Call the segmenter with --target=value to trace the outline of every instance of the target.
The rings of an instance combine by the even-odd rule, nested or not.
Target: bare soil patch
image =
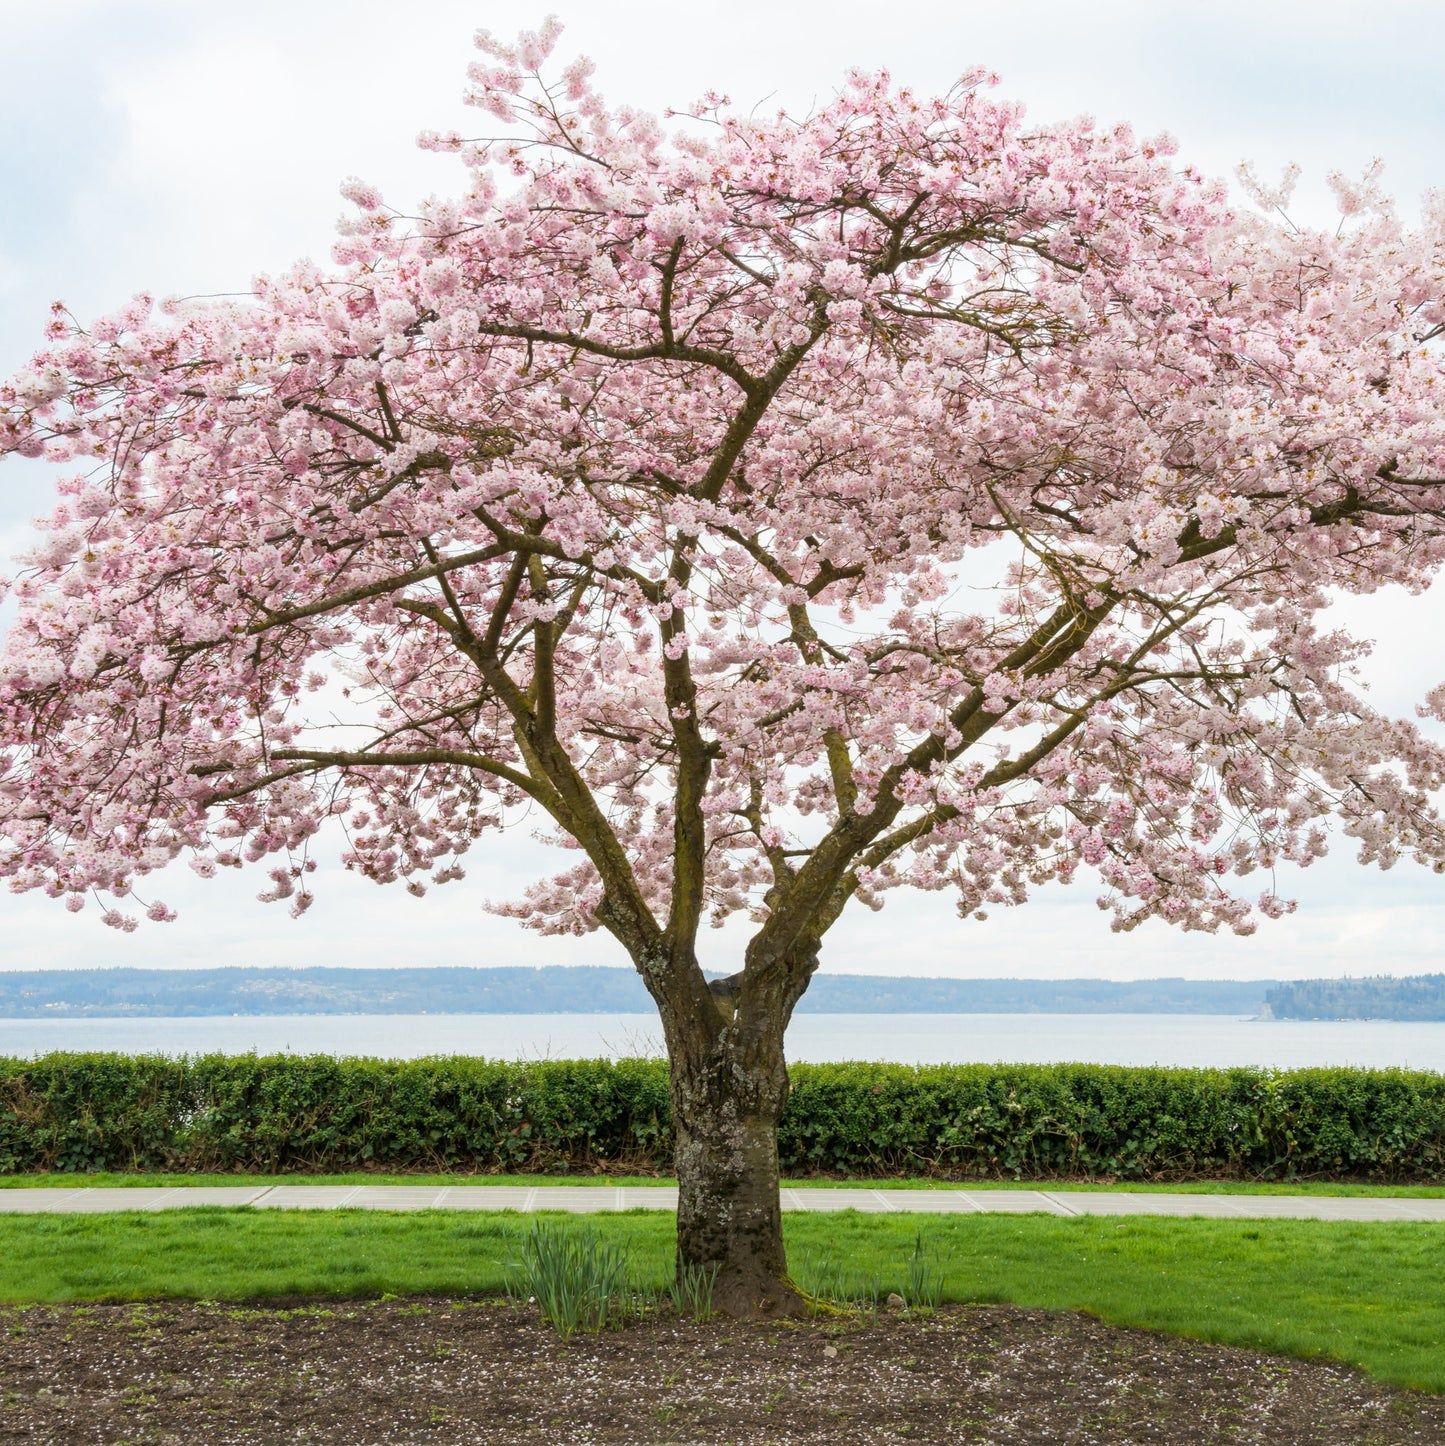
[[[1395,1390],[1341,1366],[1293,1361],[1101,1324],[1085,1315],[989,1307],[950,1308],[914,1319],[898,1315],[753,1325],[716,1320],[700,1326],[662,1312],[617,1331],[577,1336],[565,1345],[534,1315],[494,1302],[417,1298],[256,1306],[185,1302],[9,1308],[0,1312],[0,1441],[76,1443],[265,1442],[430,1443],[894,1443],[1159,1443],[1163,1446],[1295,1443],[1445,1443],[1445,1398]]]

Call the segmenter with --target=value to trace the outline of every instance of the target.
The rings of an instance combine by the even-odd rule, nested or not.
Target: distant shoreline
[[[435,1014],[650,1014],[654,1007],[635,971],[626,968],[502,967],[387,969],[234,967],[188,970],[124,968],[0,973],[0,1017],[18,1019]],[[800,1003],[798,1013],[907,1014],[1066,1014],[1121,1013],[1249,1015],[1261,1013],[1273,981],[1190,981],[1172,978],[1139,981],[1006,979],[983,980],[821,974]]]
[[[0,1014],[0,1025],[45,1022],[71,1023],[84,1020],[111,1021],[159,1019],[218,1020],[243,1019],[363,1019],[382,1018],[413,1019],[521,1018],[538,1019],[609,1018],[658,1020],[655,1009],[617,1010],[600,1009],[406,1010],[357,1009],[353,1010],[235,1011],[220,1013],[162,1011],[132,1012],[52,1012],[24,1014]],[[866,1019],[880,1014],[901,1019],[998,1017],[1016,1019],[1036,1017],[1165,1018],[1208,1018],[1238,1022],[1313,1023],[1337,1021],[1278,1019],[1259,1013],[1183,1010],[1072,1010],[1039,1008],[1027,1010],[867,1010],[817,1009],[795,1013]]]
[[[0,1018],[16,1020],[375,1015],[651,1014],[654,1006],[635,971],[625,968],[544,966],[434,967],[403,969],[230,967],[191,970],[123,968],[0,972]],[[819,973],[798,1006],[798,1014],[1188,1014],[1290,1020],[1386,1019],[1400,1021],[1445,1021],[1445,975],[1294,981],[1187,980],[1175,977],[1130,981],[1090,979],[963,979],[827,974]]]

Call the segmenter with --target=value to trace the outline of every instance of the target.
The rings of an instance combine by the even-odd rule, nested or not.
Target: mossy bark
[[[727,979],[669,993],[658,991],[668,1047],[675,1170],[678,1176],[677,1269],[714,1274],[713,1302],[717,1310],[740,1317],[800,1314],[805,1302],[789,1280],[782,1230],[777,1132],[790,1087],[782,1043],[793,1005],[805,987],[815,959],[810,952],[804,965],[789,969],[751,967]],[[673,972],[671,979],[701,979],[700,971]]]
[[[781,1218],[777,1129],[788,1088],[780,1028],[766,1050],[740,1050],[731,1029],[724,1029],[702,1059],[674,1056],[670,1075],[675,1161],[679,1184],[677,1226],[679,1270],[688,1267],[714,1272],[713,1306],[726,1314],[743,1317],[797,1314],[803,1301],[788,1279]]]

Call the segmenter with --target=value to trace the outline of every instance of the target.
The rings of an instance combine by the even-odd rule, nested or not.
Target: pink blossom
[[[348,178],[340,188],[341,196],[362,210],[375,210],[382,206],[382,197],[376,187],[353,176]]]
[[[1245,876],[1318,858],[1342,834],[1366,863],[1445,865],[1445,753],[1412,721],[1382,716],[1350,681],[1364,645],[1334,625],[1329,600],[1392,585],[1419,593],[1445,561],[1445,248],[1437,218],[1412,231],[1392,213],[1376,168],[1335,186],[1346,223],[1323,233],[1285,223],[1291,172],[1247,213],[1129,129],[1028,122],[977,73],[933,99],[862,71],[801,118],[736,111],[714,94],[681,121],[603,102],[583,61],[552,73],[553,22],[509,44],[482,33],[467,92],[492,140],[432,135],[423,144],[456,155],[460,193],[401,222],[374,187],[351,179],[334,264],[259,278],[247,303],[134,301],[88,324],[57,308],[31,365],[0,393],[0,451],[74,466],[9,592],[17,613],[0,656],[0,872],[14,889],[121,898],[179,858],[200,875],[261,863],[271,878],[260,897],[305,912],[317,834],[345,826],[345,867],[414,892],[459,877],[466,851],[508,828],[549,829],[561,866],[500,911],[550,934],[608,928],[638,960],[687,959],[697,925],[747,916],[759,958],[776,958],[901,886],[951,893],[963,917],[1024,903],[1040,886],[1090,875],[1121,930],[1158,917],[1182,928],[1244,932],[1292,907]],[[1422,707],[1445,717],[1445,684]]]

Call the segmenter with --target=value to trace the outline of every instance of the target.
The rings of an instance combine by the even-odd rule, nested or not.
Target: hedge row
[[[0,1172],[101,1170],[277,1172],[358,1170],[556,1171],[610,1169],[666,1172],[671,1154],[666,1066],[655,1060],[507,1063],[460,1057],[401,1062],[321,1056],[209,1056],[188,1058],[56,1053],[32,1061],[0,1060]],[[1060,1178],[1321,1177],[1427,1181],[1445,1179],[1445,1075],[1395,1070],[1162,1069],[1079,1065],[910,1067],[894,1065],[794,1065],[792,1094],[779,1131],[783,1170],[798,1175]]]

